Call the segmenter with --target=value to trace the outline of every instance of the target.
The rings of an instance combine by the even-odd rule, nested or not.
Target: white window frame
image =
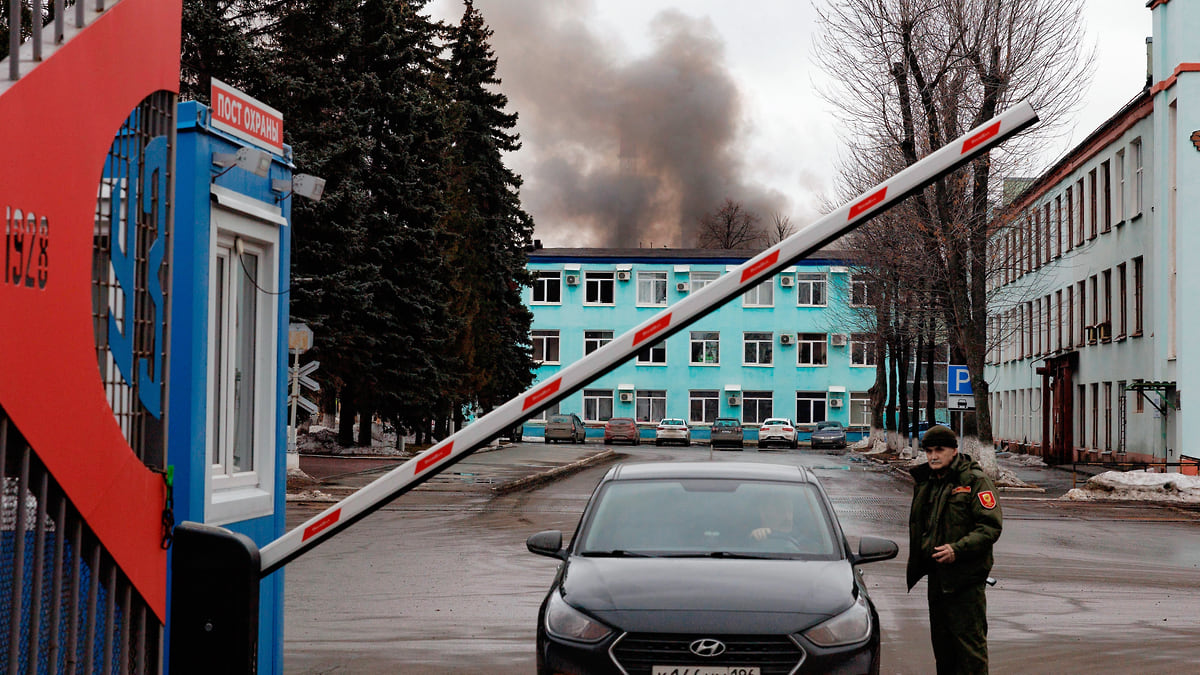
[[[702,270],[700,271],[692,270],[689,276],[690,291],[695,292],[720,278],[721,272],[708,270]]]
[[[850,306],[861,307],[870,306],[869,283],[862,275],[856,275],[851,277],[849,284],[850,288],[849,301]],[[861,297],[861,302],[855,299]]]
[[[773,357],[774,333],[753,331],[743,333],[743,365],[755,367],[773,367]]]
[[[858,334],[852,334],[849,343],[850,363],[851,367],[875,367],[875,339],[871,334],[863,333]],[[863,355],[861,359],[856,358],[856,348],[860,348]]]
[[[868,392],[852,392],[850,397],[849,426],[871,427],[871,401]]]
[[[795,416],[793,420],[796,425],[812,425],[818,422],[827,420],[828,410],[827,394],[823,392],[796,391],[796,405]],[[801,402],[807,403],[807,410],[804,416],[801,415]],[[819,417],[814,414],[818,403],[821,407],[822,413]],[[809,421],[802,421],[805,417],[809,418]]]
[[[583,393],[583,421],[588,422],[605,422],[613,417],[614,399],[612,390],[585,389]],[[607,416],[603,416],[605,403],[607,403]]]
[[[742,407],[743,422],[749,424],[760,424],[767,419],[773,417],[773,391],[743,391],[742,396]]]
[[[643,366],[665,366],[667,363],[667,356],[666,352],[667,342],[664,340],[640,350],[637,355],[636,364]]]
[[[637,390],[635,394],[635,418],[637,422],[656,423],[667,416],[666,411],[666,390]],[[643,418],[640,413],[644,402],[649,416]]]
[[[562,305],[562,272],[553,270],[536,270],[535,277],[531,295],[531,304],[538,305]],[[558,300],[551,300],[547,299],[549,291],[552,287],[557,289]],[[539,300],[538,295],[539,288],[542,292],[543,299]]]
[[[773,279],[770,278],[752,287],[743,293],[743,307],[751,308],[756,307],[773,307],[774,287]]]
[[[717,331],[692,331],[690,337],[689,364],[693,366],[720,366],[720,333]],[[693,354],[697,345],[700,345],[701,355],[706,360],[698,361],[694,360]],[[708,362],[707,357],[710,345],[715,345],[715,360]]]
[[[693,424],[712,424],[720,414],[721,391],[717,390],[691,390],[689,394],[689,422]],[[697,404],[699,404],[701,414],[698,419],[695,415]]]
[[[646,307],[667,306],[668,271],[640,271],[636,272],[637,280],[637,298],[636,305]]]
[[[1141,138],[1139,137],[1130,144],[1134,149],[1134,156],[1135,176],[1132,188],[1134,193],[1133,200],[1134,216],[1141,215],[1143,211],[1144,163],[1143,147]]]
[[[612,341],[615,333],[611,330],[584,330],[584,356],[588,355]]]
[[[828,305],[828,276],[823,273],[797,273],[795,282],[797,299],[797,306],[804,307],[823,307]],[[819,302],[816,300],[819,295]]]
[[[217,525],[274,514],[278,378],[280,366],[277,286],[279,277],[280,232],[278,227],[230,210],[214,208],[211,216],[209,265],[210,277],[208,305],[209,316],[206,384],[205,523]],[[234,368],[229,333],[221,337],[222,363],[217,360],[217,315],[221,312],[223,326],[231,327],[238,287],[247,283],[256,295],[254,354],[255,361],[252,433],[253,442],[252,469],[236,473],[226,470],[231,452],[232,426],[221,422],[221,430],[213,431],[218,422],[216,414],[217,388],[221,389],[221,421],[232,420]],[[257,279],[251,282],[237,259],[236,249],[240,247],[243,255],[258,255]],[[216,285],[220,280],[226,290],[224,307],[217,307]],[[253,208],[270,210],[270,206],[242,197]],[[224,276],[218,280],[217,259],[223,258]],[[220,373],[221,381],[214,379],[214,365]],[[213,464],[214,453],[224,461]]]
[[[546,422],[549,416],[560,414],[560,402],[555,402],[555,403],[535,413],[535,416],[530,418],[530,421]]]
[[[1125,149],[1120,149],[1115,156],[1115,170],[1117,177],[1117,188],[1114,195],[1115,201],[1115,211],[1117,224],[1125,221],[1127,217],[1125,206],[1126,176],[1125,165]]]
[[[584,271],[584,306],[616,306],[616,287],[615,272],[609,271]],[[612,301],[608,302],[602,301],[605,286],[609,289]],[[595,296],[600,299],[594,300],[589,300],[593,295],[593,286],[595,290]]]
[[[797,366],[806,367],[828,367],[828,336],[824,333],[800,333],[797,339]],[[805,351],[809,352],[809,360],[805,360]],[[815,357],[819,353],[819,360]]]
[[[557,365],[561,364],[561,340],[560,331],[556,330],[543,329],[531,330],[531,341],[533,344],[533,360],[539,365]],[[550,342],[554,343],[557,358],[553,360],[537,358],[538,348],[538,342],[541,342],[541,353],[545,358]]]

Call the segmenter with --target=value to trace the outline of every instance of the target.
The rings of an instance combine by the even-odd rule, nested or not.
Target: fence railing
[[[7,68],[0,68],[0,72],[6,72],[8,80],[15,81],[44,58],[44,44],[48,39],[50,47],[60,46],[119,0],[19,0],[7,0],[7,13],[0,15],[0,30],[7,34],[7,40],[0,44],[0,54],[7,62]],[[68,13],[72,16],[72,21],[67,20]]]

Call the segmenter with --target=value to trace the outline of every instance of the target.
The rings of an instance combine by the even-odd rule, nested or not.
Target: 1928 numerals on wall
[[[4,232],[3,271],[4,283],[29,288],[44,289],[48,283],[50,255],[50,225],[47,217],[9,207],[5,207]]]

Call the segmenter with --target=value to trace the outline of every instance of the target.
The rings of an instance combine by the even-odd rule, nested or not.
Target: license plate
[[[744,668],[737,665],[655,665],[654,669],[650,675],[758,675],[758,667],[750,668]]]

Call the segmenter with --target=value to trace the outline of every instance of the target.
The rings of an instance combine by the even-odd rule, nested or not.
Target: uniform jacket
[[[984,583],[993,565],[992,547],[1002,531],[1002,515],[993,484],[976,461],[960,451],[942,477],[934,475],[928,464],[919,465],[910,472],[915,481],[914,496],[909,520],[910,544],[907,572],[907,582],[909,590],[924,576],[937,569],[937,578],[944,592],[953,592],[968,585]],[[938,563],[931,560],[932,547],[947,543],[951,545],[956,555],[953,563]]]

